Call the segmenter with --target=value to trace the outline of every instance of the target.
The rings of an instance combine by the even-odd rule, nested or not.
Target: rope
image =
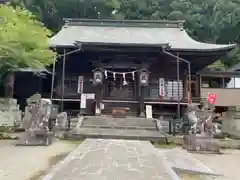
[[[116,72],[109,70],[108,70],[101,68],[97,68],[103,72],[106,72],[114,74],[121,74],[119,75],[126,74],[130,74],[138,72],[142,71],[141,70],[137,70],[125,72]]]

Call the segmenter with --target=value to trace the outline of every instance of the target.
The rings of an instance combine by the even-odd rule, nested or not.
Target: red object
[[[213,104],[215,104],[216,100],[216,94],[210,93],[208,95],[208,100],[207,98],[208,102],[208,103]]]

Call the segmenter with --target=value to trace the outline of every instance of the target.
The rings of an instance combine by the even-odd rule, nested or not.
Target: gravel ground
[[[0,143],[0,180],[36,180],[47,170],[52,166],[56,164],[58,160],[66,156],[71,151],[76,148],[77,144],[72,142],[62,141],[58,141],[54,142],[52,146],[46,147],[31,147],[27,146],[23,147],[17,147],[13,144],[17,141],[10,140],[1,140]]]
[[[227,180],[240,180],[239,169],[240,155],[240,151],[238,150],[222,150],[223,154],[221,155],[217,155],[207,154],[209,155],[203,154],[193,154],[194,158],[195,157],[202,162],[207,166],[216,172],[221,174],[225,176]]]

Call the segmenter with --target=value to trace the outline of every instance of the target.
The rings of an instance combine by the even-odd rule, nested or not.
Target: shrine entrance
[[[124,74],[125,75],[119,73],[117,74],[112,73],[108,73],[107,79],[105,79],[104,84],[104,94],[103,99],[112,100],[136,100],[137,98],[137,82],[135,74],[128,73]]]

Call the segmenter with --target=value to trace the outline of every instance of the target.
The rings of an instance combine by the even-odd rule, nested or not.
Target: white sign
[[[83,88],[84,78],[83,76],[79,76],[78,79],[78,86],[77,93],[82,93],[83,92]]]
[[[80,107],[82,108],[86,108],[86,96],[87,98],[86,94],[81,94],[81,102]]]
[[[85,98],[90,99],[92,100],[95,99],[95,94],[93,93],[89,93],[85,95],[88,96]]]
[[[164,78],[160,78],[159,81],[159,94],[161,97],[165,96],[165,82]]]
[[[146,118],[148,119],[152,119],[152,106],[150,105],[146,105]]]

